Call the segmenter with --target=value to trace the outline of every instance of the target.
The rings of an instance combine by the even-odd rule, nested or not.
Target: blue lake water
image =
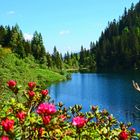
[[[133,87],[132,82],[132,80],[134,80],[139,83],[140,83],[140,74],[136,73],[111,74],[101,74],[89,73],[85,74],[75,73],[73,74],[72,75],[72,80],[67,81],[52,85],[49,89],[50,91],[51,96],[55,101],[57,103],[61,101],[64,103],[66,107],[70,106],[74,106],[75,104],[79,104],[83,106],[83,112],[89,111],[90,107],[90,105],[97,105],[102,109],[107,109],[110,113],[114,115],[114,117],[123,122],[132,122],[134,127],[136,128],[139,133],[140,131],[140,111],[138,111],[135,107],[135,105],[140,105],[140,92],[136,91]]]

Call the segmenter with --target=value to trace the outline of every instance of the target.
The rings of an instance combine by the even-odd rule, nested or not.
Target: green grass
[[[66,80],[66,78],[58,73],[51,71],[47,69],[43,69],[37,68],[35,71],[35,75],[39,77],[39,76],[45,79],[46,79],[46,81],[54,83],[53,82],[63,81],[61,80]]]
[[[17,82],[22,84],[22,86],[26,86],[29,81],[33,81],[39,84],[46,86],[49,84],[56,82],[63,81],[61,80],[66,80],[66,76],[62,75],[61,74],[48,69],[45,65],[41,65],[36,63],[35,62],[34,58],[31,56],[27,57],[23,59],[18,58],[15,54],[8,52],[7,53],[4,49],[0,48],[0,88],[2,89],[5,84],[5,83],[11,79],[16,80]]]
[[[40,88],[44,89],[51,85],[53,83],[59,82],[65,80],[66,80],[66,75],[55,72],[47,68],[48,67],[44,64],[41,65],[41,64],[36,63],[33,57],[31,56],[29,56],[23,59],[20,58],[13,53],[12,54],[9,50],[0,48],[0,106],[4,103],[2,102],[12,97],[13,95],[13,94],[9,92],[6,86],[6,83],[10,80],[14,80],[23,87],[26,87],[28,83],[28,82],[32,81],[37,83],[37,85],[41,85],[42,87]],[[24,102],[24,97],[23,100]],[[20,98],[22,98],[21,96]]]

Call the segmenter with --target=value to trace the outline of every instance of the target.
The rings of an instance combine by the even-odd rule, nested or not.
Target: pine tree
[[[36,30],[33,36],[33,38],[31,42],[31,49],[32,53],[35,58],[36,59],[40,61],[40,63],[44,63],[45,61],[45,54],[46,56],[45,48],[43,44],[43,41],[41,33],[38,33]]]

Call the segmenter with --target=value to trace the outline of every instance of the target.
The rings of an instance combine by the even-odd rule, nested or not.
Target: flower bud
[[[30,98],[34,97],[35,93],[34,91],[28,91],[28,94]]]
[[[32,89],[36,87],[36,83],[34,82],[29,82],[28,85],[30,90],[34,90]]]
[[[67,108],[65,106],[63,109],[64,112],[67,112]]]
[[[131,134],[134,134],[136,131],[136,129],[134,128],[131,129]]]
[[[111,120],[112,122],[113,117],[111,114],[108,118],[110,122]]]
[[[46,89],[47,90],[42,90],[41,93],[44,97],[45,96],[48,94],[48,90]]]
[[[19,111],[16,115],[16,116],[20,121],[24,121],[26,114],[26,112],[22,111],[20,113]]]
[[[82,108],[82,106],[80,104],[78,107],[79,112]]]
[[[59,107],[62,107],[63,105],[62,101],[61,103],[60,101],[58,104]]]
[[[93,106],[91,107],[92,111],[95,111],[99,108],[97,106]]]
[[[62,114],[58,117],[62,122],[66,119],[66,115]]]
[[[102,114],[105,115],[109,115],[108,111],[105,109],[103,111],[102,109]]]
[[[42,118],[43,122],[45,125],[49,124],[51,120],[51,116],[43,116]]]
[[[17,82],[13,80],[9,80],[7,83],[8,87],[11,89],[15,87],[17,83],[15,83]]]

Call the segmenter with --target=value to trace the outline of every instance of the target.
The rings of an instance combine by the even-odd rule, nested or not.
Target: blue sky
[[[119,16],[123,15],[124,7],[130,8],[132,1],[135,5],[139,0],[0,0],[1,5],[0,12],[0,24],[5,26],[6,24],[11,26],[17,23],[21,29],[24,34],[26,38],[31,38],[34,31],[38,31],[42,34],[44,43],[47,51],[52,52],[55,45],[59,51],[63,53],[67,51],[78,52],[82,44],[85,48],[89,48],[90,41],[97,41],[102,31],[104,30],[108,23],[108,21],[112,21],[114,18],[118,20]]]

